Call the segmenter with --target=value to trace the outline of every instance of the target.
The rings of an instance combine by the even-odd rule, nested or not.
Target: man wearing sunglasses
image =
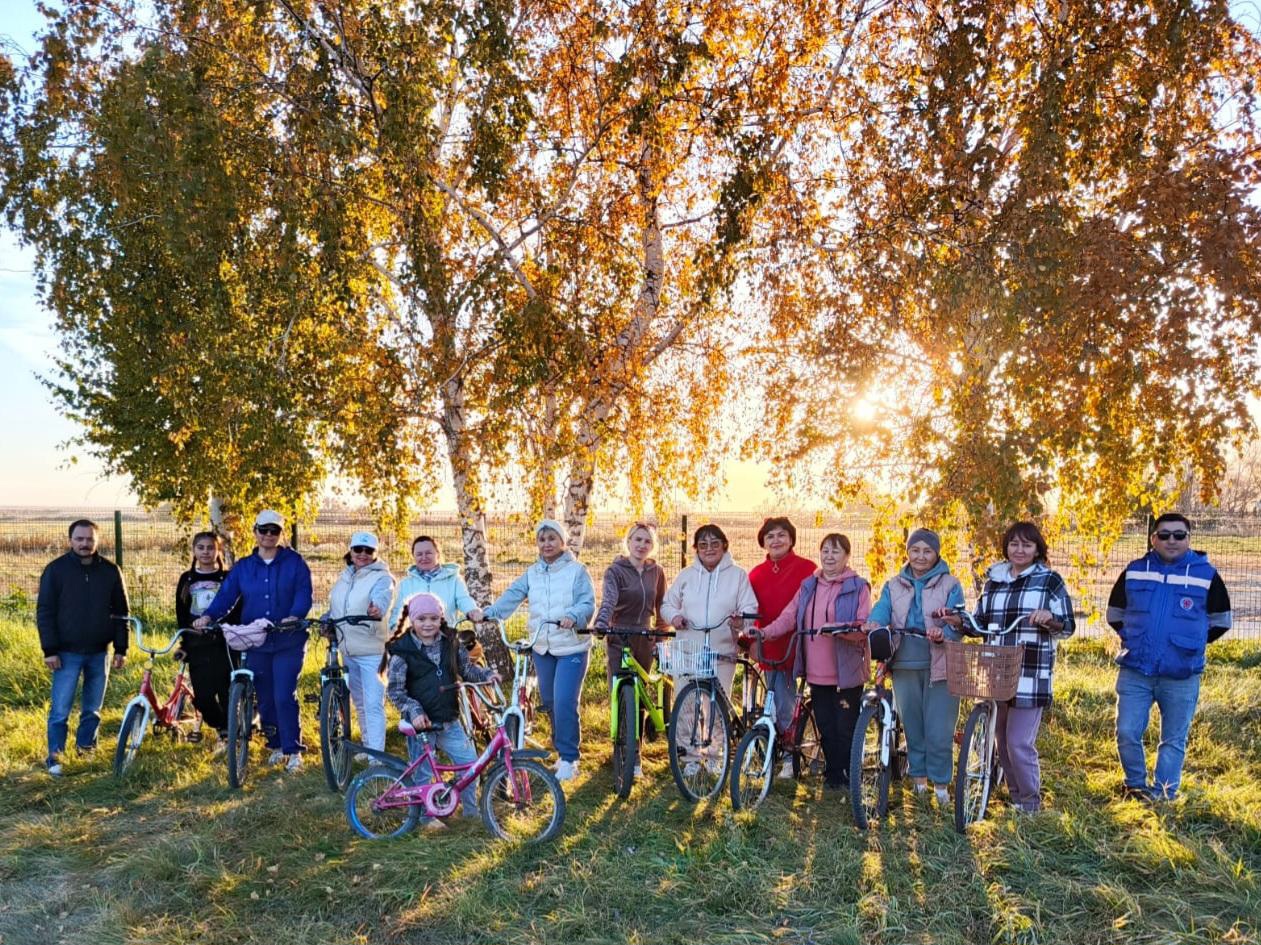
[[[1117,580],[1109,597],[1106,619],[1122,639],[1118,662],[1116,739],[1125,779],[1123,793],[1141,800],[1174,800],[1180,786],[1188,733],[1198,698],[1207,645],[1231,629],[1231,606],[1224,582],[1203,553],[1190,549],[1190,521],[1179,513],[1166,513],[1157,518],[1150,539],[1151,550],[1143,557],[1130,563]],[[1160,708],[1161,730],[1153,781],[1149,783],[1143,742],[1153,702]]]
[[[242,624],[265,618],[282,630],[284,622],[306,618],[312,604],[312,583],[310,569],[301,555],[280,543],[285,519],[277,512],[266,509],[258,514],[253,529],[256,545],[252,554],[237,562],[194,627],[200,628],[226,616],[240,600]],[[249,667],[253,672],[258,701],[258,711],[271,753],[270,764],[284,764],[289,771],[299,770],[302,762],[296,683],[304,658],[307,634],[300,632],[269,632],[266,640],[249,654]]]

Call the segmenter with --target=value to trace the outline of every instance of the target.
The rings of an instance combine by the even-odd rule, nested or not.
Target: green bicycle
[[[657,639],[674,637],[674,630],[652,630],[634,627],[608,627],[582,631],[610,637],[620,645],[620,665],[614,670],[610,691],[610,737],[613,745],[612,758],[614,787],[618,797],[625,799],[631,792],[639,762],[639,740],[643,718],[643,733],[651,737],[666,733],[669,709],[668,680],[661,673],[646,671],[633,656],[629,643],[630,636],[641,636]]]

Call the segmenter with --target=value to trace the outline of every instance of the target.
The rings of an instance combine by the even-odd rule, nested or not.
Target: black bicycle
[[[366,615],[348,615],[338,618],[321,618],[305,621],[306,626],[317,629],[320,635],[329,642],[326,659],[320,673],[320,692],[317,698],[322,766],[329,790],[343,794],[350,780],[353,760],[349,688],[340,652],[342,631],[340,626],[347,624],[362,625],[372,623],[374,618]]]

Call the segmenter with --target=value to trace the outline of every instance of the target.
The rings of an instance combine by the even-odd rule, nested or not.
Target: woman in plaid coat
[[[1026,617],[1014,631],[988,641],[1002,646],[1026,646],[1015,698],[999,706],[996,736],[1000,760],[1006,776],[1012,802],[1018,810],[1032,812],[1040,809],[1040,762],[1035,742],[1044,709],[1051,704],[1056,641],[1071,636],[1075,629],[1072,604],[1063,578],[1047,566],[1047,545],[1038,527],[1032,522],[1019,522],[1008,528],[1001,541],[1005,559],[990,568],[974,613],[977,623],[990,632],[1003,630],[1019,617]],[[943,619],[959,625],[960,617],[947,615]]]

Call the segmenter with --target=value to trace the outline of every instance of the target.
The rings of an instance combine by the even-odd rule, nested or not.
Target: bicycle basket
[[[222,625],[221,629],[228,646],[235,651],[243,651],[259,647],[265,640],[268,632],[272,625],[268,620],[261,618],[248,624],[242,625]]]
[[[901,635],[887,627],[878,627],[868,635],[868,642],[870,650],[871,659],[878,661],[888,661],[894,656],[901,640]]]
[[[1001,702],[1012,699],[1016,692],[1024,657],[1025,645],[1003,646],[991,644],[970,645],[954,641],[946,641],[947,685],[951,695],[961,698],[990,699]]]
[[[661,672],[672,677],[712,678],[716,676],[717,653],[709,649],[683,646],[676,640],[657,643],[657,650],[659,666]]]

